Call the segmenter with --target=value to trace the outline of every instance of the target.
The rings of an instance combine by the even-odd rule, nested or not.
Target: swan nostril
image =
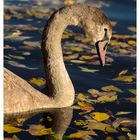
[[[105,33],[107,30],[107,28],[104,28]]]

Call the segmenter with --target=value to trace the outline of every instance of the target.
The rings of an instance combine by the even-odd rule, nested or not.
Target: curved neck
[[[47,87],[49,90],[49,96],[53,96],[52,97],[57,99],[61,102],[62,102],[62,98],[65,102],[65,99],[73,101],[74,97],[74,90],[73,85],[66,70],[63,59],[63,55],[61,45],[61,38],[64,31],[68,25],[77,25],[79,21],[77,15],[74,15],[74,11],[69,7],[62,9],[59,11],[53,14],[46,25],[43,32],[42,45],[42,54],[43,52],[45,71],[46,75]]]

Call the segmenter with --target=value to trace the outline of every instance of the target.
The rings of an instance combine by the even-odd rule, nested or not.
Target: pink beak
[[[96,46],[97,48],[98,55],[100,60],[101,65],[104,66],[105,64],[105,60],[106,50],[108,42],[108,40],[105,40],[97,42]]]

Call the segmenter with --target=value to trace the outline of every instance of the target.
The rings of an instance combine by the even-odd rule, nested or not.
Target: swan
[[[107,46],[110,41],[112,34],[112,27],[110,22],[106,15],[99,9],[85,4],[77,4],[75,5],[67,6],[60,9],[52,14],[52,15],[45,26],[43,31],[41,47],[43,55],[44,64],[47,87],[50,95],[45,95],[34,88],[27,82],[6,68],[4,68],[4,114],[19,113],[43,109],[48,108],[58,108],[67,107],[72,105],[74,100],[74,92],[75,94],[74,88],[66,69],[64,64],[62,51],[61,46],[61,38],[64,31],[68,25],[80,26],[84,28],[85,32],[92,40],[96,46],[100,61],[101,65],[104,66],[105,62],[105,58],[106,50]]]

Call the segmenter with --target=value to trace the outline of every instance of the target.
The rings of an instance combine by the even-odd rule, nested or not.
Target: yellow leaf
[[[119,74],[119,76],[125,75],[128,71],[129,70],[122,70]]]
[[[89,135],[96,135],[94,136],[98,135],[93,131],[80,131],[73,133],[68,136],[70,138],[82,138]]]
[[[90,60],[94,58],[93,56],[83,55],[80,57],[80,60]]]
[[[107,91],[113,91],[122,92],[122,90],[115,86],[111,85],[109,86],[105,86],[101,88],[102,90]]]
[[[110,116],[108,114],[99,112],[93,112],[92,114],[91,112],[91,117],[100,122],[105,120],[109,119]]]
[[[128,89],[129,92],[135,95],[136,95],[136,89]]]
[[[129,139],[124,136],[120,136],[119,135],[118,140],[127,140]]]
[[[86,61],[76,60],[70,60],[70,62],[75,63],[81,64],[86,63]]]
[[[121,111],[122,112],[117,112],[116,115],[123,115],[132,113],[133,112],[129,112]]]
[[[110,136],[108,136],[104,139],[107,140],[114,140],[114,138]]]
[[[4,131],[6,131],[8,133],[14,133],[21,132],[23,130],[21,128],[15,127],[10,124],[5,124],[4,127]]]
[[[119,81],[128,82],[132,82],[135,77],[130,75],[128,76],[120,76],[113,79],[115,81]]]
[[[86,102],[81,102],[83,101],[80,102],[79,100],[78,105],[81,107],[91,106],[91,104]]]
[[[133,103],[136,103],[136,98],[127,98],[125,99]]]
[[[124,127],[120,129],[123,131],[126,132],[131,132],[131,130],[127,128]]]
[[[45,126],[41,125],[30,125],[29,129],[28,130],[30,134],[36,136],[49,135],[54,134],[54,133],[51,128],[45,128]]]
[[[70,60],[75,59],[80,55],[76,53],[71,55],[65,56],[64,55],[64,60]]]
[[[89,72],[93,73],[98,71],[100,70],[93,69],[89,69],[84,67],[80,67],[81,71],[85,72]]]
[[[129,39],[128,44],[132,45],[136,45],[136,41],[132,40],[130,40]]]
[[[29,81],[31,84],[35,84],[37,86],[44,86],[46,82],[45,79],[41,78],[33,78]]]
[[[104,123],[95,121],[96,120],[91,120],[93,121],[89,121],[89,123],[85,126],[83,127],[87,127],[88,131],[89,130],[93,129],[91,130],[97,130],[109,132],[115,133],[118,131],[114,129],[116,128],[114,128],[109,124]]]
[[[105,96],[98,97],[97,100],[104,103],[107,102],[111,102],[117,100],[117,95],[110,95],[112,96],[108,95],[103,95]]]
[[[98,90],[94,89],[89,89],[88,92],[94,97],[96,97],[101,94]]]
[[[77,99],[83,99],[81,100],[86,99],[89,97],[87,95],[86,97],[83,93],[79,93],[77,97],[79,98]]]
[[[75,120],[74,123],[79,126],[80,125],[86,125],[88,122],[84,120]]]

